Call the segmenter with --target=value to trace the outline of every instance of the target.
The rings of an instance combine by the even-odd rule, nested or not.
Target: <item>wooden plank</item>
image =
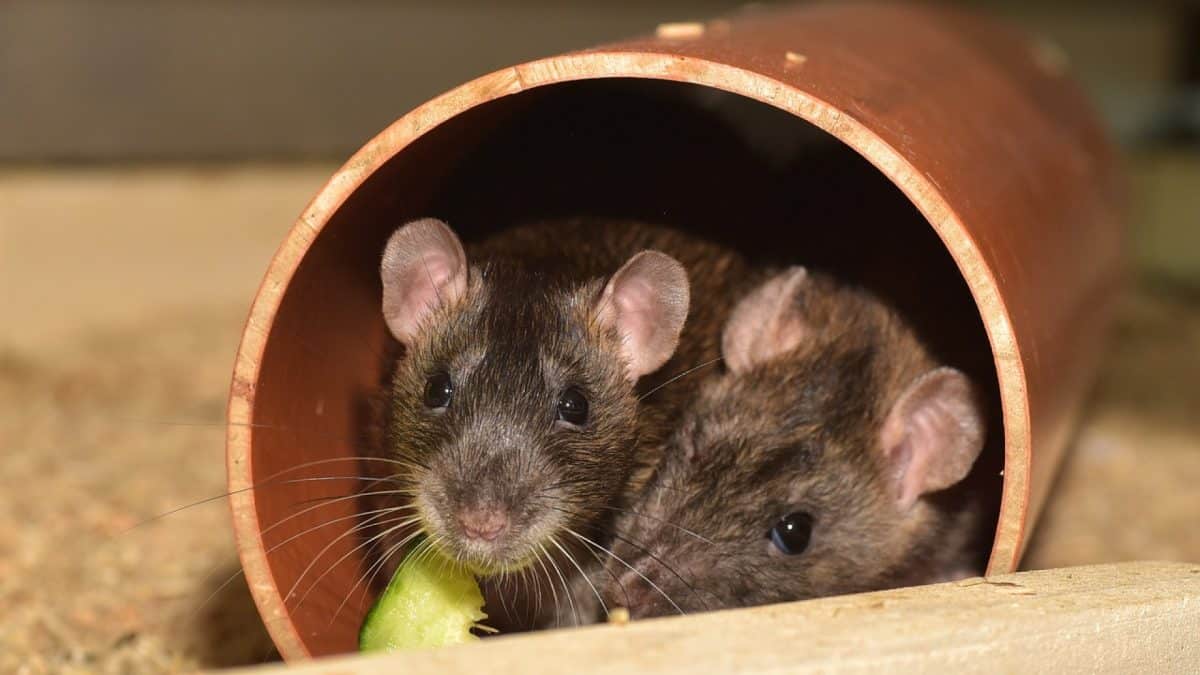
[[[452,672],[523,673],[676,673],[690,675],[699,672],[755,673],[844,672],[1078,672],[1101,673],[1195,672],[1200,666],[1200,564],[1141,562],[1029,572],[929,586],[632,623],[624,626],[607,625],[491,639],[459,647],[395,655],[338,657],[297,665],[242,670],[243,675],[287,672],[299,675],[443,674]]]

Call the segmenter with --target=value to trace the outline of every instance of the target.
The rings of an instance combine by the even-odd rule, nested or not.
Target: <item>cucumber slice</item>
[[[487,616],[482,610],[484,600],[474,576],[465,568],[430,551],[417,547],[417,555],[411,555],[402,562],[389,584],[368,612],[360,631],[359,651],[398,651],[451,645],[480,639],[469,631]]]

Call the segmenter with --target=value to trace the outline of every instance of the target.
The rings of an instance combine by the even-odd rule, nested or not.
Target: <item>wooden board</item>
[[[243,674],[288,672],[297,675],[339,675],[479,673],[650,673],[907,672],[1077,672],[1102,673],[1195,672],[1200,666],[1200,564],[1143,562],[1030,572],[929,586],[641,622],[620,626],[601,626],[491,639],[465,646],[405,654],[332,658],[290,667],[239,670]]]

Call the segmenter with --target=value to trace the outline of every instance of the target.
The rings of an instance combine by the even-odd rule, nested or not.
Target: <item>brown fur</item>
[[[656,451],[700,376],[685,377],[644,398],[639,398],[679,372],[718,357],[717,334],[732,304],[754,279],[739,256],[673,231],[639,224],[576,220],[519,227],[467,248],[470,274],[465,295],[455,304],[439,308],[395,366],[384,410],[383,454],[408,464],[387,469],[407,494],[388,497],[383,506],[412,498],[422,519],[420,524],[444,553],[464,561],[484,575],[511,572],[542,577],[545,551],[556,551],[555,542],[577,551],[581,544],[567,529],[600,541],[611,528],[614,506],[657,461]],[[615,332],[595,321],[594,308],[607,280],[631,255],[653,248],[676,258],[687,270],[694,299],[678,346],[669,363],[634,386],[626,377]],[[500,545],[484,549],[458,535],[452,514],[459,508],[486,502],[502,504],[509,510],[512,525]],[[554,423],[555,400],[566,386],[581,387],[590,401],[590,419],[583,429],[565,429]],[[452,373],[455,383],[454,402],[441,414],[432,414],[421,404],[427,377],[440,368]],[[386,536],[378,550],[389,551],[411,528]],[[493,623],[507,624],[492,607]],[[564,575],[573,570],[559,558]],[[520,597],[507,600],[522,607]]]
[[[611,558],[606,570],[591,575],[609,606],[627,606],[634,617],[776,602],[929,582],[969,569],[975,562],[968,545],[978,516],[970,497],[954,489],[921,497],[910,510],[899,509],[879,433],[887,414],[909,384],[937,366],[906,324],[891,310],[866,293],[841,287],[820,275],[810,275],[793,299],[804,323],[805,336],[791,352],[754,364],[743,372],[708,376],[670,439],[660,469],[618,524],[612,551],[638,572]],[[808,549],[800,555],[784,555],[771,544],[768,533],[779,519],[797,510],[809,513],[816,520]],[[578,602],[597,605],[590,588],[577,587]],[[639,573],[661,589],[656,591]]]

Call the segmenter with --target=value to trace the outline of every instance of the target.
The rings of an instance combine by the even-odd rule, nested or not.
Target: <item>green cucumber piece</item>
[[[416,555],[410,555],[402,562],[386,588],[368,612],[359,634],[359,651],[398,651],[452,645],[480,639],[470,631],[487,616],[482,609],[484,602],[479,586],[471,572],[433,552],[417,547]]]

